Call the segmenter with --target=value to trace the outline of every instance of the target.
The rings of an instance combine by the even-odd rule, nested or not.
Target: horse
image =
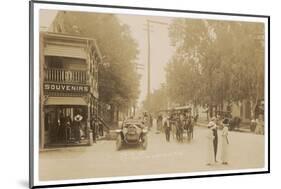
[[[177,120],[176,123],[176,137],[177,141],[182,142],[183,142],[183,138],[184,126],[183,121],[179,120]]]

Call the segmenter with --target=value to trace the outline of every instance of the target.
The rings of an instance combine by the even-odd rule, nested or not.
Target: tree
[[[149,105],[147,97],[146,99],[143,103],[143,106],[147,111],[148,107],[149,107],[150,111],[156,113],[161,110],[163,110],[167,109],[168,105],[167,91],[166,87],[167,88],[163,83],[160,88],[153,91],[153,92],[150,97],[150,106]]]
[[[173,101],[178,104],[185,105],[185,103],[191,101],[195,104],[197,103],[199,91],[200,74],[198,66],[194,60],[188,58],[184,58],[178,55],[177,55],[173,57],[173,58],[168,64],[166,68],[166,74],[168,90],[169,97],[170,101],[174,100]]]
[[[63,26],[65,33],[87,37],[95,39],[106,61],[111,65],[107,68],[100,66],[99,73],[99,79],[98,83],[99,89],[99,100],[103,102],[111,105],[112,115],[121,108],[133,106],[139,94],[139,80],[140,78],[135,68],[135,63],[138,53],[138,48],[137,44],[131,36],[129,26],[121,24],[117,17],[112,14],[105,14],[81,12],[76,12],[60,11],[57,16],[57,22]]]
[[[263,92],[264,70],[263,66],[264,62],[263,53],[264,55],[263,39],[258,39],[258,37],[263,36],[264,30],[263,24],[259,23],[244,22],[222,21],[194,19],[175,19],[173,23],[170,27],[170,36],[172,43],[177,49],[176,53],[170,63],[167,70],[167,82],[171,89],[171,99],[181,99],[184,101],[189,101],[195,98],[187,94],[183,100],[182,95],[187,93],[187,91],[197,91],[193,93],[199,96],[197,99],[200,103],[209,103],[212,115],[212,106],[223,105],[224,101],[233,102],[238,102],[246,99],[252,102],[254,109],[258,100],[263,98]],[[173,71],[171,68],[179,65],[177,71]],[[196,68],[196,74],[192,74],[189,70],[193,70]],[[196,84],[197,88],[194,88],[194,80]],[[184,76],[184,73],[189,75],[191,76]],[[175,79],[177,74],[179,79]]]

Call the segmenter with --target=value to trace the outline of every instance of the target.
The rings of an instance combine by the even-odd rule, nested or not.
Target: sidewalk
[[[43,149],[38,150],[41,152],[49,151],[53,151],[69,147],[76,147],[89,146],[89,141],[85,139],[83,140],[81,140],[80,143],[64,143],[50,144],[44,147],[46,148]]]
[[[251,132],[250,130],[250,126],[242,123],[239,128],[234,130],[234,131],[241,132]],[[208,122],[203,120],[199,120],[196,124],[196,126],[203,127],[207,127],[208,123]]]

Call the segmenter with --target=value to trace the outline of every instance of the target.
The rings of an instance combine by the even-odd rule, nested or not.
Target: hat
[[[215,124],[214,122],[209,122],[207,126],[209,128],[211,128],[216,125]]]
[[[229,119],[225,118],[227,119],[224,119],[222,123],[228,125],[229,123]]]
[[[74,118],[75,121],[80,121],[84,118],[79,114],[77,114]]]

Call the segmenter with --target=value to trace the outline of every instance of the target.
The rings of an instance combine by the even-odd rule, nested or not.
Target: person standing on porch
[[[81,137],[80,128],[81,130],[81,122],[83,118],[83,116],[79,113],[74,117],[75,125],[74,131],[75,135],[75,140],[79,143],[80,143]]]
[[[227,119],[226,118],[223,122],[222,136],[221,145],[221,158],[222,164],[227,165],[228,163],[228,150],[229,146],[228,133],[229,120]]]
[[[71,128],[71,119],[69,115],[66,117],[66,121],[64,122],[66,122],[65,135],[65,141],[68,143],[71,139],[71,131],[72,133]]]

